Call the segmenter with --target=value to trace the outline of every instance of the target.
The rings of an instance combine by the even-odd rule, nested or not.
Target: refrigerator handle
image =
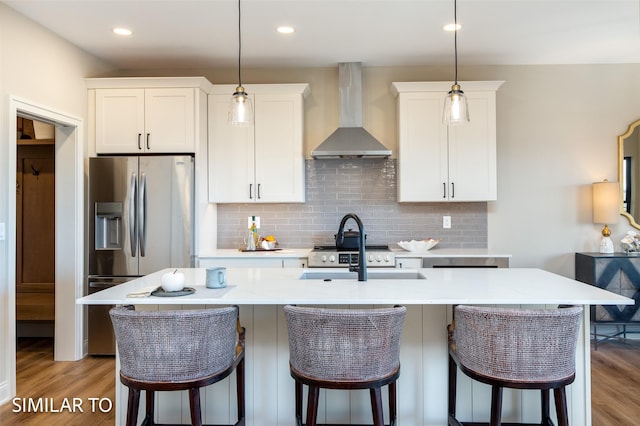
[[[137,190],[137,178],[136,173],[131,173],[131,179],[129,193],[129,209],[128,207],[129,215],[129,232],[131,252],[131,257],[136,257],[137,243],[137,224],[136,220]]]
[[[147,235],[147,201],[146,178],[146,174],[143,172],[140,177],[140,184],[139,207],[138,214],[139,232],[140,254],[141,258],[145,256]]]

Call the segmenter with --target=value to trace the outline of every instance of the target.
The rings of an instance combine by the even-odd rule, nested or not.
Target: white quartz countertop
[[[507,254],[493,250],[487,249],[441,249],[436,246],[430,250],[422,252],[411,252],[405,250],[396,245],[390,245],[390,247],[395,254],[397,258],[414,258],[421,257],[444,258],[511,258],[512,254]]]
[[[222,289],[210,289],[205,287],[205,268],[185,268],[179,270],[185,273],[186,286],[195,288],[195,293],[186,296],[129,298],[128,293],[151,286],[159,286],[161,274],[175,270],[166,269],[101,291],[78,299],[77,304],[95,305],[114,304],[246,305],[319,304],[323,305],[418,304],[567,304],[632,305],[634,300],[562,276],[538,269],[518,268],[445,268],[410,270],[400,270],[404,273],[421,273],[427,279],[373,279],[377,272],[369,268],[369,281],[359,282],[355,279],[335,279],[331,281],[320,279],[301,280],[299,276],[308,271],[344,271],[344,269],[260,268],[227,268],[227,287]]]
[[[198,255],[199,259],[216,258],[243,258],[260,257],[283,258],[306,258],[311,250],[311,248],[282,248],[284,249],[268,250],[246,251],[242,251],[238,249],[218,249]]]

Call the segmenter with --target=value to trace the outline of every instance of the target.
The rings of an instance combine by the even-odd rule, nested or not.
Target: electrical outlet
[[[443,228],[446,229],[450,229],[451,227],[451,216],[443,216]]]
[[[251,228],[252,223],[255,222],[256,226],[256,228],[260,229],[260,217],[258,216],[248,216],[247,227],[247,228]]]

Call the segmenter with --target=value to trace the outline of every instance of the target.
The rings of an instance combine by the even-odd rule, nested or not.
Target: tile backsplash
[[[487,248],[487,202],[457,203],[397,203],[396,198],[397,159],[336,159],[332,160],[306,160],[306,203],[272,204],[249,203],[245,204],[218,204],[218,248],[238,248],[243,246],[243,239],[247,232],[247,216],[261,216],[260,235],[274,234],[282,248],[303,248],[319,245],[334,244],[334,235],[337,231],[341,218],[348,213],[356,213],[363,222],[368,244],[388,244],[402,240],[421,239],[429,237],[442,239],[439,248]],[[443,215],[451,216],[452,229],[442,229]],[[346,225],[357,229],[355,222],[351,220]]]

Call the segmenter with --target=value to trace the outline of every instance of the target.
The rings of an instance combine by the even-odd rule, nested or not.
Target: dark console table
[[[605,306],[597,305],[591,306],[591,321],[593,328],[594,345],[596,350],[599,341],[604,341],[610,339],[626,339],[628,333],[640,333],[640,330],[627,329],[627,326],[640,326],[640,256],[621,253],[606,254],[598,253],[575,253],[575,279],[582,282],[599,287],[635,300],[635,305],[620,306],[616,305]],[[598,334],[597,325],[617,326],[615,331],[604,334]]]

